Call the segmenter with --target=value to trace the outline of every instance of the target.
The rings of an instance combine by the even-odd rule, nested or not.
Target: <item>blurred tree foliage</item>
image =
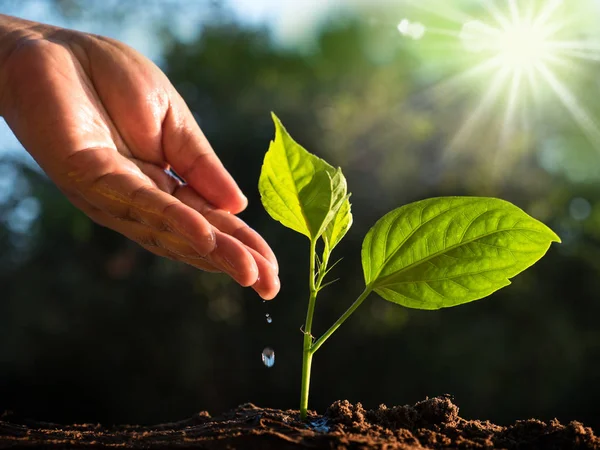
[[[273,109],[301,144],[345,170],[351,190],[355,224],[337,256],[345,256],[333,275],[341,277],[319,300],[314,328],[322,332],[358,294],[362,278],[359,259],[361,238],[378,217],[400,204],[434,195],[495,195],[511,200],[554,228],[564,240],[537,265],[515,279],[512,286],[483,301],[457,308],[432,312],[405,310],[373,296],[316,356],[310,406],[321,411],[334,400],[344,398],[370,406],[402,404],[445,393],[453,393],[465,416],[502,422],[525,417],[578,419],[600,428],[600,384],[600,301],[600,191],[596,182],[577,183],[543,168],[535,150],[547,144],[514,138],[520,155],[498,176],[490,149],[470,141],[475,150],[448,161],[441,152],[456,130],[450,124],[471,106],[466,99],[422,95],[424,60],[405,40],[391,39],[389,31],[368,21],[347,16],[325,23],[310,49],[302,52],[277,45],[266,30],[241,26],[220,11],[193,41],[184,41],[165,29],[164,69],[190,107],[211,143],[251,200],[242,217],[269,240],[280,260],[283,291],[273,303],[263,304],[253,292],[239,288],[223,276],[200,273],[188,267],[154,257],[116,234],[97,226],[71,206],[37,169],[15,157],[0,160],[0,406],[35,418],[54,421],[151,422],[175,420],[205,408],[216,414],[243,402],[286,408],[298,405],[302,336],[299,329],[305,313],[306,246],[302,239],[271,220],[261,207],[256,186],[263,156],[274,133],[269,113]],[[277,361],[273,369],[263,367],[259,355],[266,345],[274,347]],[[581,133],[565,125],[560,140],[573,143]],[[66,11],[76,11],[77,3],[60,1]],[[271,326],[263,319],[266,311],[275,318]]]

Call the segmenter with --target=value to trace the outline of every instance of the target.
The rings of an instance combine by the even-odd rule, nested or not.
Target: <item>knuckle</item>
[[[151,192],[154,188],[145,184],[134,189],[129,196],[131,203],[135,204],[140,202],[140,198],[145,194]]]
[[[240,220],[241,223],[236,224],[236,229],[235,227],[233,234],[232,232],[232,236],[239,239],[240,238],[247,234],[250,229],[251,231],[251,228],[245,223]]]
[[[115,211],[115,217],[120,220],[127,222],[136,222],[143,223],[140,216],[137,212],[137,210],[130,205],[126,204],[123,210]]]
[[[105,147],[91,147],[84,149],[76,149],[65,156],[63,163],[66,168],[66,173],[68,178],[78,190],[83,186],[86,188],[96,188],[102,184],[107,176],[115,172],[113,149]]]
[[[17,41],[12,52],[6,61],[5,68],[10,73],[17,75],[21,74],[23,70],[28,70],[35,67],[39,67],[47,61],[48,51],[58,46],[42,37],[26,36]]]
[[[172,210],[179,208],[181,204],[179,201],[173,201],[163,206],[162,211],[162,215],[164,216],[168,216]]]
[[[156,227],[161,231],[173,231],[173,227],[171,225],[173,211],[178,209],[182,203],[175,201],[166,205],[162,208],[162,212],[160,216],[160,219]]]
[[[60,44],[46,40],[40,33],[33,33],[17,38],[9,54],[1,62],[3,71],[0,81],[0,99],[2,103],[7,102],[13,103],[18,102],[23,89],[29,89],[33,82],[37,82],[51,72],[47,69],[53,64],[52,60],[58,53],[68,51]]]
[[[205,152],[204,153],[200,153],[194,156],[189,165],[182,171],[181,176],[183,180],[188,180],[192,176],[194,171],[201,166],[202,161],[207,158],[209,154]],[[184,139],[184,140],[181,146],[181,153],[189,146],[192,139],[191,133],[185,133],[189,135]]]

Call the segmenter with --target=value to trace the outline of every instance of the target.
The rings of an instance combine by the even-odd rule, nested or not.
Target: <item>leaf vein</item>
[[[426,224],[432,221],[446,213],[458,208],[463,207],[470,204],[476,203],[475,199],[474,201],[453,206],[435,215],[424,222],[421,219],[419,226],[413,229],[396,247],[391,253],[388,258],[387,253],[384,261],[376,275],[373,279],[376,280],[385,267],[388,263],[392,256],[405,244],[408,239],[413,236],[416,231],[420,229]],[[389,234],[389,228],[386,233],[385,242],[387,242],[387,238]],[[395,218],[393,223],[401,217],[403,215],[399,215],[399,216]],[[421,216],[422,219],[422,213]]]
[[[460,246],[469,244],[478,240],[489,236],[496,233],[507,233],[518,230],[514,228],[506,230],[495,230],[491,232],[484,234],[463,242],[460,242],[441,251],[428,256],[428,257],[422,259],[414,262],[411,264],[400,269],[389,275],[377,281],[384,283],[386,279],[392,279],[396,276],[414,267],[438,256],[441,254],[445,254],[449,251]],[[524,228],[519,230],[536,232],[537,233],[541,233],[541,231],[533,230]]]
[[[486,277],[485,274],[490,272],[501,271],[509,269],[513,266],[509,264],[509,266],[483,270],[475,272],[467,273],[463,273],[447,277],[442,277],[434,279],[415,280],[405,281],[396,281],[392,283],[377,286],[377,288],[406,284],[412,284],[436,282],[445,281],[453,281],[457,284],[453,279],[462,277],[471,276],[476,276],[481,275],[489,281],[493,281]]]

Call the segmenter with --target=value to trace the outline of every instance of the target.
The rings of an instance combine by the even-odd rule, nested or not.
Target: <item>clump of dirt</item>
[[[593,430],[576,421],[563,425],[557,420],[553,420],[548,423],[533,419],[517,421],[508,427],[496,425],[488,421],[472,420],[465,420],[458,415],[459,409],[452,401],[450,396],[441,396],[419,402],[412,406],[397,406],[390,408],[383,405],[374,410],[365,410],[360,403],[353,405],[346,401],[336,401],[326,412],[332,423],[331,432],[353,437],[368,436],[375,439],[380,448],[417,448],[436,449],[449,448],[472,449],[600,449],[600,439],[594,435]]]
[[[202,412],[187,420],[148,427],[131,425],[108,428],[91,424],[63,426],[54,424],[26,421],[10,415],[0,417],[0,448],[25,448],[42,447],[50,449],[90,449],[97,448],[152,449],[189,448],[214,450],[221,449],[276,449],[280,450],[310,448],[343,450],[350,449],[412,450],[457,448],[466,449],[600,449],[600,439],[594,435],[592,429],[574,421],[564,425],[554,419],[548,423],[533,419],[518,421],[506,427],[493,424],[488,421],[466,420],[458,415],[459,409],[448,395],[421,401],[411,406],[381,407],[366,411],[360,403],[354,405],[345,400],[333,403],[323,416],[310,412],[308,422],[300,421],[298,411],[263,408],[247,403],[214,419],[206,412]]]

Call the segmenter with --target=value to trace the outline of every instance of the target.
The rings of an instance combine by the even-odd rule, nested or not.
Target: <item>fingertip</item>
[[[246,209],[248,205],[249,201],[247,197],[242,193],[240,191],[239,197],[240,209],[239,213],[240,212]]]
[[[273,260],[269,260],[269,262],[271,265],[276,274],[279,274],[279,268],[277,258],[276,260],[275,256]]]
[[[278,294],[280,290],[280,281],[278,277],[274,277],[276,278],[272,281],[271,288],[267,289],[260,287],[253,286],[254,290],[258,293],[263,300],[269,301],[274,299]]]
[[[236,195],[229,197],[227,204],[223,205],[221,208],[233,214],[239,214],[247,208],[248,204],[248,199],[240,190]]]
[[[255,250],[251,248],[248,248],[256,262],[259,272],[259,276],[256,282],[252,287],[264,300],[272,300],[278,293],[280,289],[280,280],[271,263],[259,253]]]

